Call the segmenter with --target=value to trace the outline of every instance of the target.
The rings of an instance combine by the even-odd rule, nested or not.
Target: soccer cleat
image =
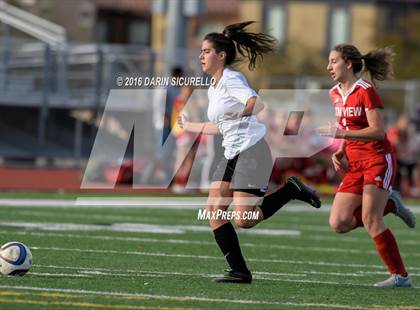
[[[293,185],[296,190],[295,193],[294,199],[297,199],[308,203],[312,206],[316,208],[320,208],[321,206],[321,202],[319,197],[315,192],[315,191],[310,188],[303,183],[300,179],[295,176],[292,176],[287,179],[286,183]]]
[[[391,191],[391,193],[389,197],[395,204],[395,209],[391,212],[393,213],[400,218],[401,218],[406,225],[411,228],[414,228],[416,224],[416,220],[415,216],[412,211],[408,208],[404,206],[401,195],[398,191]]]
[[[252,281],[252,276],[250,272],[244,272],[232,270],[225,270],[225,274],[221,277],[217,278],[213,281],[220,283],[243,283],[250,284]]]
[[[374,284],[375,287],[410,287],[412,286],[412,282],[411,279],[408,275],[405,277],[402,276],[397,274],[392,274],[391,277],[385,280]]]

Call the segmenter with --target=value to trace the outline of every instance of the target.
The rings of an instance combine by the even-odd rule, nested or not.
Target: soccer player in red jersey
[[[374,285],[381,287],[407,287],[412,285],[411,279],[406,270],[400,254],[396,240],[383,221],[383,215],[392,212],[401,218],[410,227],[415,227],[415,219],[411,211],[404,207],[398,194],[392,192],[392,186],[396,171],[396,159],[385,133],[383,117],[383,104],[374,86],[374,80],[385,80],[392,74],[391,63],[392,51],[387,48],[374,50],[363,56],[355,46],[347,44],[336,45],[330,52],[327,69],[334,81],[339,83],[330,90],[330,97],[334,106],[338,123],[337,127],[320,128],[320,133],[343,140],[338,151],[333,154],[332,159],[335,170],[344,172],[345,176],[337,191],[331,210],[329,222],[333,230],[340,233],[345,233],[357,227],[363,226],[374,241],[377,250],[392,276],[388,279]],[[372,83],[360,78],[361,71],[367,71],[370,75]],[[345,155],[348,161],[348,166],[345,171],[342,161]]]

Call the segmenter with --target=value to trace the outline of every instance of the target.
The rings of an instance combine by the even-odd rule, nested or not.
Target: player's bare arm
[[[237,118],[249,116],[256,115],[262,111],[265,107],[264,103],[256,96],[252,96],[254,97],[249,98],[243,110],[233,113],[228,113],[224,116],[226,120],[231,119],[235,119]]]
[[[187,131],[197,133],[201,133],[209,135],[215,135],[220,133],[218,127],[214,124],[210,122],[193,122],[187,121],[184,115],[180,116],[178,116],[177,121],[177,122],[179,126]]]
[[[363,141],[382,140],[384,138],[385,134],[383,115],[382,109],[376,108],[366,112],[366,115],[369,126],[363,129],[359,130],[337,130],[336,134],[336,138],[356,140]]]
[[[332,154],[332,161],[335,171],[340,172],[338,171],[343,171],[344,167],[343,168],[342,160],[345,156],[345,140],[342,140],[340,146],[336,152]]]
[[[362,141],[367,141],[382,140],[385,135],[385,130],[382,109],[376,108],[365,112],[369,126],[365,128],[358,130],[347,130],[339,129],[334,125],[329,124],[328,126],[319,127],[317,130],[319,134],[325,136],[329,136],[338,139],[344,139]]]

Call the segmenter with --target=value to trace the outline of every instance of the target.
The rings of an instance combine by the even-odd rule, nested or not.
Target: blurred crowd
[[[207,108],[206,91],[200,93],[189,87],[182,87],[170,86],[167,91],[162,128],[156,128],[158,139],[157,154],[151,167],[147,167],[146,161],[134,174],[148,174],[138,178],[150,184],[160,184],[166,180],[170,180],[170,189],[176,193],[195,192],[199,189],[206,191],[209,186],[209,181],[220,156],[223,156],[222,139],[219,135],[212,136],[192,134],[185,131],[178,126],[176,120],[179,113],[187,113],[190,121],[207,122],[206,114]],[[286,116],[284,111],[278,111],[267,106],[257,117],[262,122],[266,124],[267,130],[266,139],[272,151],[272,156],[275,160],[270,182],[271,188],[275,188],[284,182],[289,175],[298,175],[317,188],[322,193],[333,194],[342,177],[334,171],[331,161],[331,155],[340,146],[341,140],[334,140],[332,144],[309,157],[297,156],[292,152],[303,153],[315,149],[320,142],[320,137],[311,125],[310,113],[296,112]],[[396,182],[394,188],[400,191],[405,196],[420,198],[420,105],[417,111],[411,118],[401,114],[395,122],[387,125],[387,135],[395,150],[398,160],[398,170]],[[132,161],[126,161],[120,171],[118,183],[132,183],[134,177],[132,171]],[[285,140],[286,135],[295,135],[299,133],[305,140]],[[181,69],[177,68],[172,72],[172,76],[179,76],[183,74]],[[283,154],[293,154],[288,157]],[[161,147],[166,143],[166,148]],[[185,108],[188,101],[188,109]]]
[[[387,132],[387,135],[397,155],[398,170],[396,183],[394,187],[405,195],[413,197],[420,197],[420,108],[419,106],[415,114],[411,119],[405,115],[401,115],[395,123],[390,126]]]
[[[332,154],[338,147],[341,140],[336,140],[328,147],[308,158],[300,157],[284,157],[285,149],[313,148],[319,141],[319,136],[310,125],[310,119],[306,115],[301,118],[297,115],[292,114],[287,121],[286,128],[284,123],[286,119],[283,111],[273,111],[267,108],[258,115],[259,120],[265,123],[267,127],[266,139],[270,146],[273,158],[276,158],[270,181],[272,188],[282,184],[289,175],[299,175],[326,193],[333,193],[336,186],[340,183],[342,175],[337,175],[332,166],[331,159]],[[411,119],[405,115],[399,116],[397,120],[387,126],[387,135],[395,150],[398,160],[398,170],[394,189],[399,190],[404,196],[415,197],[420,197],[420,107],[416,115]],[[192,135],[181,131],[175,126],[172,133],[176,135],[176,158],[175,162],[184,161],[176,173],[172,185],[175,192],[183,192],[190,176],[192,164],[195,160],[203,165],[202,176],[195,176],[196,180],[190,180],[191,184],[199,185],[205,189],[211,176],[213,163],[217,161],[218,156],[222,156],[221,137],[215,136],[202,136],[195,142],[190,150],[191,141]],[[297,134],[298,129],[300,135],[305,136],[305,143],[296,140],[296,145],[292,145],[289,139],[285,144],[284,137],[288,132]],[[187,97],[184,92],[188,94],[188,90],[181,90],[179,95],[175,102],[175,113],[181,111]],[[284,132],[280,131],[284,128]]]

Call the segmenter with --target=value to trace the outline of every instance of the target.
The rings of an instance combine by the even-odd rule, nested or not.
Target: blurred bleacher
[[[78,119],[76,111],[86,110],[94,116],[99,115],[105,104],[109,90],[115,86],[115,76],[136,76],[143,75],[152,76],[155,64],[153,51],[146,47],[141,49],[137,46],[102,44],[80,44],[67,42],[65,29],[60,26],[0,1],[0,19],[3,23],[0,50],[0,145],[0,157],[10,161],[16,161],[44,156],[50,158],[88,158],[96,130],[94,122],[87,122],[83,119]],[[11,28],[16,29],[26,34],[26,37],[11,35]]]
[[[108,97],[110,89],[116,88],[116,77],[143,77],[163,76],[168,55],[163,51],[158,51],[146,46],[124,44],[86,43],[68,42],[65,28],[5,3],[0,0],[0,161],[5,170],[1,173],[13,176],[17,174],[16,170],[6,170],[12,167],[71,167],[79,169],[84,167],[92,149],[100,117]],[[388,124],[394,123],[399,114],[414,115],[420,101],[420,81],[389,81],[381,83],[379,91],[386,102],[385,118]],[[250,82],[257,89],[263,88],[272,89],[302,89],[315,88],[328,89],[332,83],[327,76],[273,76],[267,75],[254,75]],[[155,126],[148,126],[154,117],[152,103],[148,100],[132,103],[143,105],[144,114],[140,115],[141,133],[148,136],[147,146],[150,146],[157,136]],[[198,73],[198,51],[193,49],[168,50],[169,57],[183,60],[187,65],[186,71]],[[73,171],[69,175],[56,177],[63,180],[67,179],[71,180],[69,188],[78,188],[78,174]],[[6,178],[5,183],[0,188],[15,188],[20,181],[19,177],[14,184]],[[52,180],[42,188],[55,188],[56,182],[51,174],[46,178]],[[47,174],[37,175],[33,179],[41,178]],[[28,174],[27,168],[23,174]]]

